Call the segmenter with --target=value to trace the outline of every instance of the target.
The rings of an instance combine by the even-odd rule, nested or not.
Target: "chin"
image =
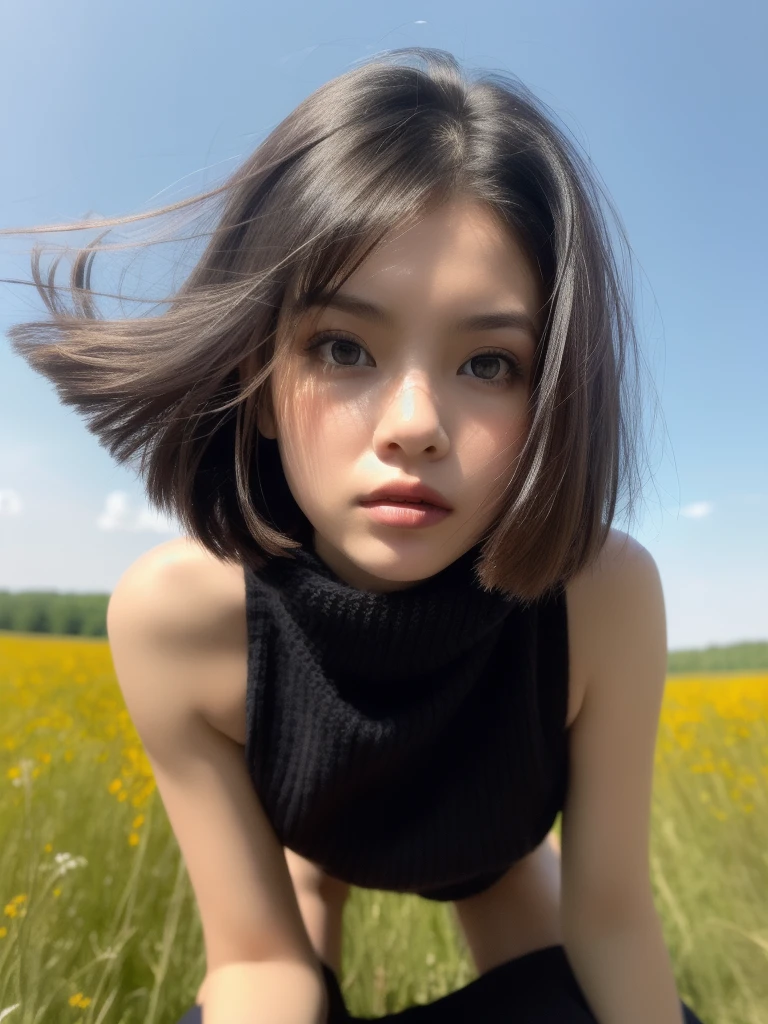
[[[345,556],[351,564],[350,570],[359,572],[361,579],[366,578],[366,586],[376,590],[403,588],[414,585],[439,572],[454,560],[461,552],[454,555],[435,548],[431,550],[416,553],[379,544],[379,558],[372,554],[363,555],[352,550]]]

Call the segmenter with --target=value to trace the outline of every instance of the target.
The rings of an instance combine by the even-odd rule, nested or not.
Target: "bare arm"
[[[321,968],[305,929],[281,845],[270,824],[246,770],[242,747],[211,725],[205,714],[205,694],[216,682],[226,630],[216,628],[222,613],[207,590],[199,561],[164,563],[150,552],[127,569],[111,596],[106,621],[114,666],[129,713],[140,736],[193,886],[201,919],[206,951],[205,1024],[278,1024],[314,1024],[324,1018],[325,990]]]
[[[623,534],[615,530],[594,568],[578,585],[589,589],[587,604],[594,619],[594,664],[582,707],[571,731],[569,790],[563,812],[562,847],[562,920],[565,952],[599,1024],[682,1024],[682,1009],[652,894],[649,859],[649,841],[654,753],[666,674],[667,649],[664,601],[658,570],[649,552],[634,540],[621,548]]]

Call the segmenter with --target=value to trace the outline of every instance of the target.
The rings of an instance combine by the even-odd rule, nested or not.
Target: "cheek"
[[[495,475],[511,466],[523,446],[528,430],[528,421],[522,417],[510,421],[509,416],[501,416],[497,419],[482,421],[476,421],[466,428],[459,442],[459,457],[467,476],[485,473]]]
[[[298,393],[293,402],[286,401],[282,410],[279,444],[284,470],[292,491],[311,502],[314,495],[323,495],[333,481],[341,481],[358,456],[361,444],[365,439],[365,427],[343,403],[330,403],[321,396]]]
[[[351,408],[340,402],[333,403],[321,394],[315,395],[296,393],[293,399],[287,401],[283,410],[283,427],[281,432],[286,444],[295,450],[298,457],[307,457],[307,453],[349,447],[362,437],[365,426],[355,415]]]

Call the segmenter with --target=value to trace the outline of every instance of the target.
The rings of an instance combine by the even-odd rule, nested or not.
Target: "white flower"
[[[53,878],[58,878],[64,876],[67,872],[77,868],[87,866],[88,863],[85,857],[79,856],[73,857],[70,853],[66,852],[55,854],[54,859],[57,866],[54,870]],[[55,866],[44,863],[40,865],[39,870],[44,871],[50,870]]]

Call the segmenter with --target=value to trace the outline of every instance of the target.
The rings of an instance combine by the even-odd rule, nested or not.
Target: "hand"
[[[328,1005],[324,979],[320,968],[300,961],[242,961],[225,964],[208,973],[198,993],[198,999],[203,998],[205,1024],[327,1024]]]

